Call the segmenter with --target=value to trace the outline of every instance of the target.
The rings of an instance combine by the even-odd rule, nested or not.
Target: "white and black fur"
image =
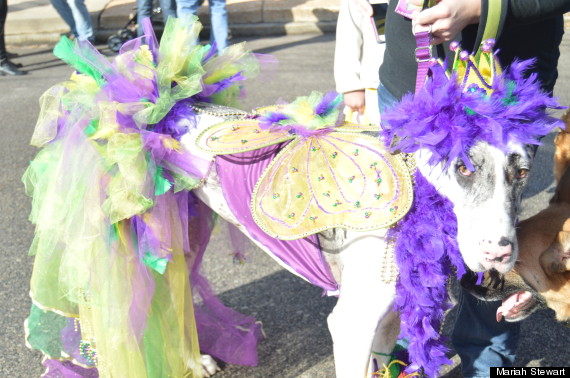
[[[518,252],[515,234],[515,223],[523,188],[527,180],[523,173],[530,169],[533,156],[532,149],[522,145],[512,145],[508,154],[485,143],[480,143],[471,149],[469,155],[476,170],[466,177],[462,161],[453,161],[445,171],[440,167],[431,167],[426,163],[430,157],[424,150],[416,154],[418,169],[440,192],[452,201],[458,222],[458,240],[460,249],[467,266],[473,271],[482,271],[492,269],[505,272],[513,267]],[[339,299],[328,319],[328,325],[333,339],[336,376],[340,378],[352,378],[372,375],[371,352],[390,353],[395,345],[399,331],[399,318],[393,311],[393,302],[396,294],[394,282],[387,282],[380,274],[384,264],[384,257],[386,229],[367,232],[360,232],[338,229],[322,232],[319,236],[324,253],[340,286]],[[199,198],[226,220],[234,224],[259,247],[264,250],[264,246],[252,239],[245,228],[239,224],[226,203],[214,168],[201,188],[194,190]],[[224,121],[222,117],[199,113],[196,129],[183,137],[182,142],[185,148],[193,154],[211,159],[209,155],[198,150],[195,143],[197,135],[211,125]]]

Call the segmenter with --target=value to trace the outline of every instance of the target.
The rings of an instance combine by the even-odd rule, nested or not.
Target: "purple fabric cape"
[[[259,178],[269,164],[284,145],[279,144],[260,149],[233,155],[217,156],[216,161],[217,170],[222,187],[224,196],[231,210],[241,224],[245,226],[252,237],[263,245],[277,258],[311,283],[329,292],[338,291],[338,285],[323,257],[317,236],[313,235],[297,240],[279,240],[271,237],[258,227],[251,215],[250,205],[253,191]]]

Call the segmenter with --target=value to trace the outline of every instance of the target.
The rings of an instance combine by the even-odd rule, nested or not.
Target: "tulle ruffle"
[[[62,40],[53,52],[77,70],[70,79],[49,89],[41,99],[42,108],[31,143],[42,148],[23,176],[27,195],[32,197],[31,221],[37,226],[30,253],[35,256],[30,292],[34,304],[27,322],[27,341],[30,346],[45,353],[46,376],[182,377],[202,375],[190,277],[191,269],[198,276],[200,248],[190,246],[207,240],[199,232],[188,237],[189,222],[197,216],[194,210],[189,213],[189,191],[201,184],[213,163],[191,155],[182,149],[179,138],[195,125],[195,115],[191,105],[197,101],[233,103],[240,94],[242,80],[258,71],[257,60],[240,45],[229,47],[223,56],[215,55],[210,46],[200,46],[196,41],[201,27],[196,18],[181,20],[169,18],[159,47],[148,20],[144,22],[144,37],[129,42],[111,63],[88,43]],[[259,328],[252,319],[243,319],[236,315],[227,321],[238,323],[246,340],[257,340]],[[204,280],[200,285],[202,296],[212,297]]]

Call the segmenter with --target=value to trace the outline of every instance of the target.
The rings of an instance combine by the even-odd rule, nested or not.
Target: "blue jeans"
[[[496,311],[500,305],[500,301],[488,302],[480,301],[461,289],[458,306],[458,312],[452,335],[452,343],[461,360],[462,373],[464,378],[479,377],[490,377],[490,367],[509,367],[513,365],[520,332],[520,323],[496,322]],[[381,112],[394,105],[398,100],[384,87],[380,84],[378,88],[378,96],[379,108]]]
[[[227,39],[228,35],[228,19],[226,7],[226,0],[209,0],[211,27],[211,42],[215,41],[217,46],[218,51],[222,51],[226,48],[228,43]],[[177,0],[177,13],[179,18],[189,14],[196,15],[198,9],[202,4],[204,0]]]
[[[452,343],[462,362],[461,369],[464,377],[490,377],[490,367],[509,367],[514,365],[515,355],[520,333],[520,323],[496,322],[496,309],[501,305],[501,301],[481,301],[461,289],[458,304],[458,312],[452,335]]]
[[[153,0],[137,0],[137,24],[140,26],[143,18],[151,18],[153,11]],[[163,19],[166,24],[168,17],[176,17],[177,14],[176,9],[177,5],[175,0],[160,0],[159,2]],[[142,27],[140,27],[137,30],[138,35],[141,36],[143,32]]]
[[[62,18],[69,26],[72,34],[81,41],[87,40],[94,43],[94,35],[90,15],[85,4],[85,0],[50,0],[53,6]]]

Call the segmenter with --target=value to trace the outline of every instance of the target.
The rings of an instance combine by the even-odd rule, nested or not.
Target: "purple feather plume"
[[[447,164],[459,157],[472,169],[468,156],[469,149],[478,141],[485,141],[496,147],[506,151],[510,142],[539,145],[541,138],[557,127],[561,127],[561,122],[547,114],[546,109],[561,109],[554,98],[541,91],[534,74],[524,79],[524,73],[533,65],[533,60],[521,62],[515,61],[506,72],[493,82],[493,91],[488,97],[481,91],[466,91],[457,83],[455,75],[448,79],[443,68],[439,64],[432,68],[432,76],[421,91],[415,95],[407,94],[399,104],[382,116],[383,130],[380,136],[386,141],[390,141],[396,136],[402,139],[392,148],[406,152],[414,152],[421,148],[429,149],[432,155],[429,164],[434,165],[443,161]]]
[[[334,91],[331,91],[325,95],[315,109],[315,114],[320,116],[324,116],[333,110],[336,109],[342,100],[342,95]]]

